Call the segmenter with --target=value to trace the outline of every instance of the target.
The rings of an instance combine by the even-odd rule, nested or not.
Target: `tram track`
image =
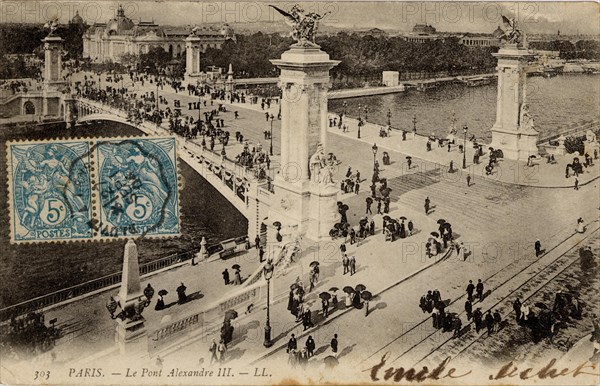
[[[587,234],[572,233],[561,242],[551,248],[542,256],[523,267],[513,274],[503,275],[515,268],[516,261],[507,265],[484,280],[488,291],[492,292],[483,301],[503,289],[514,287],[508,294],[502,296],[492,306],[486,306],[484,314],[489,309],[495,309],[509,298],[514,298],[516,293],[521,289],[525,292],[528,285],[542,285],[531,293],[519,298],[528,299],[574,263],[578,259],[568,256],[568,253],[593,235],[598,232],[599,221],[595,220],[587,224]],[[437,329],[407,348],[389,363],[395,362],[411,353],[411,358],[416,356],[420,358],[415,364],[416,365],[430,358],[435,360],[440,358],[433,358],[437,352],[441,356],[438,350],[450,342],[464,342],[464,339],[442,338],[443,333]],[[432,319],[428,317],[400,334],[363,360],[364,362],[387,349],[399,340],[406,337],[427,323]],[[548,256],[554,251],[562,248],[573,239],[580,237],[570,248],[560,252],[558,256],[548,261],[543,258]],[[483,333],[470,342],[468,346],[458,351],[456,355],[462,353],[487,333]],[[466,293],[449,302],[447,308],[466,298]],[[454,355],[444,351],[442,360],[448,356]],[[473,304],[475,310],[481,302]],[[463,325],[463,330],[473,322]],[[465,312],[461,311],[456,313],[460,316]],[[552,276],[547,280],[543,275]],[[508,277],[506,280],[501,277]],[[553,236],[558,236],[561,232]],[[437,335],[441,339],[436,339]]]

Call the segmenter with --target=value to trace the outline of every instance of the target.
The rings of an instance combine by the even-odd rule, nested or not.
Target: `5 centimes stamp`
[[[81,240],[87,240],[93,238],[93,232],[89,225],[92,215],[91,195],[92,185],[90,142],[81,140],[59,140],[39,142],[16,142],[8,143],[8,165],[9,199],[11,219],[11,242]]]
[[[116,139],[98,141],[96,151],[98,159],[98,167],[99,223],[96,228],[99,238],[114,238],[138,236],[150,237],[165,236],[176,236],[180,234],[177,158],[177,145],[175,137],[153,138],[138,138]]]

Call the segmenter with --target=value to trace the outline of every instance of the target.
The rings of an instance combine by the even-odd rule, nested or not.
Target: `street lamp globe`
[[[264,341],[263,343],[264,347],[270,347],[274,344],[271,339],[270,313],[270,280],[273,275],[274,267],[270,258],[263,268],[263,273],[265,278],[267,282],[267,309],[266,322],[264,332]]]
[[[274,267],[272,263],[272,260],[269,259],[266,264],[263,268],[263,273],[266,280],[270,280],[272,278],[274,270]]]
[[[374,155],[376,155],[378,150],[378,148],[376,144],[375,143],[372,147],[372,151]]]

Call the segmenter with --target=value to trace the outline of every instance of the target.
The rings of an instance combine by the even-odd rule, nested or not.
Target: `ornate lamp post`
[[[270,312],[270,281],[273,275],[274,267],[271,261],[272,260],[268,260],[266,265],[263,268],[263,273],[265,278],[267,282],[267,311],[265,328],[264,347],[270,347],[274,344],[271,340]]]
[[[377,145],[374,142],[374,145],[372,146],[373,158],[374,160],[373,167],[375,171],[376,156],[378,149]]]
[[[270,118],[270,136],[269,134],[270,142],[270,148],[269,150],[270,156],[273,156],[273,141],[272,137],[273,129],[273,124],[274,116],[272,113],[269,118]]]
[[[361,137],[361,128],[363,124],[363,122],[361,118],[359,118],[358,123],[358,127],[357,138],[360,139]]]
[[[348,105],[346,101],[344,101],[343,104],[343,112],[344,116],[346,115],[347,107]]]
[[[360,121],[361,115],[362,106],[360,103],[358,106],[358,118]]]
[[[465,169],[466,169],[466,140],[468,128],[467,125],[464,125],[463,128],[464,135],[463,152],[463,159],[462,168]]]
[[[414,115],[413,118],[412,123],[413,121],[413,131],[416,135],[417,128],[416,130],[416,126],[417,120],[416,115]]]
[[[365,114],[365,122],[368,121],[368,107],[365,106],[364,108]]]
[[[391,126],[391,118],[392,114],[390,109],[388,109],[387,116],[387,122],[388,126]]]

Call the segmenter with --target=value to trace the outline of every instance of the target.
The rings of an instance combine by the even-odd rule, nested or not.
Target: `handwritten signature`
[[[399,367],[389,367],[383,370],[390,353],[388,352],[382,356],[379,363],[370,368],[362,371],[369,372],[371,380],[375,382],[380,380],[398,382],[404,381],[413,382],[423,382],[427,380],[437,380],[445,378],[462,378],[472,373],[472,370],[464,372],[448,365],[452,357],[448,357],[430,370],[426,365],[420,369]],[[536,377],[540,379],[563,377],[570,375],[574,378],[581,375],[588,375],[597,377],[598,373],[592,373],[583,371],[587,369],[596,370],[597,366],[589,361],[585,361],[573,369],[565,368],[559,371],[555,366],[557,359],[552,359],[549,363],[536,372],[530,367],[522,370],[512,361],[501,367],[495,374],[489,375],[490,380],[518,377],[523,380],[530,379]]]

